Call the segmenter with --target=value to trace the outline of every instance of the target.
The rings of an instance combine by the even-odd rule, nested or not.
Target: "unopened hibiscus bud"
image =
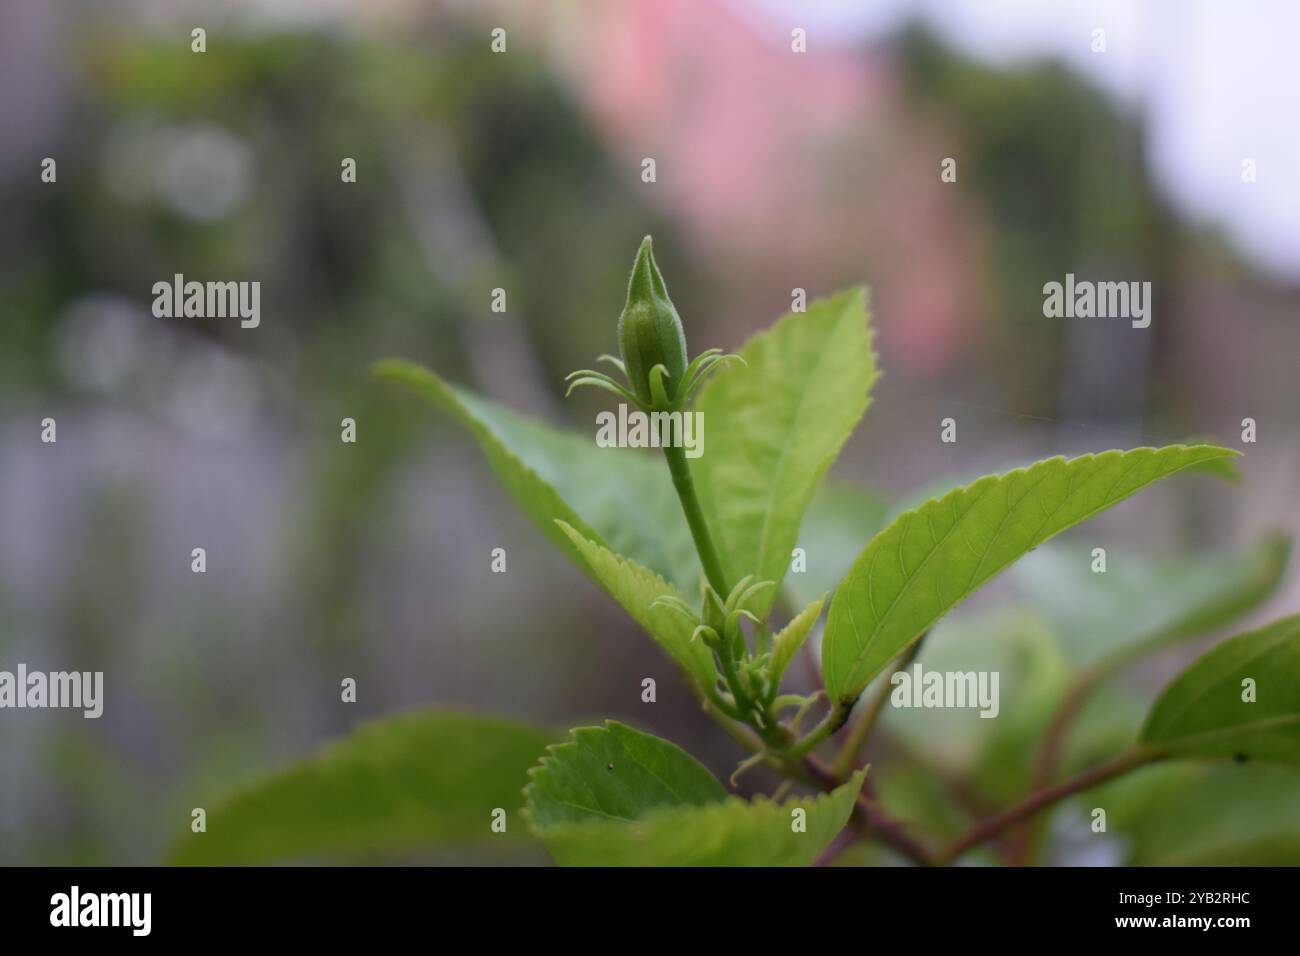
[[[662,394],[673,395],[682,381],[688,365],[685,335],[679,315],[669,297],[663,278],[654,260],[651,239],[648,235],[640,246],[629,283],[626,305],[618,321],[618,340],[628,382],[645,408],[660,408],[664,403]],[[657,366],[663,366],[667,375],[663,393],[657,394],[651,383],[651,372]]]
[[[647,236],[640,246],[629,282],[626,304],[616,327],[622,359],[606,354],[598,359],[610,363],[623,374],[626,384],[603,372],[592,369],[580,369],[567,375],[568,393],[580,386],[600,387],[646,412],[684,410],[692,397],[718,368],[733,360],[744,363],[738,355],[723,355],[720,349],[707,349],[688,363],[684,330],[653,257],[651,237]]]

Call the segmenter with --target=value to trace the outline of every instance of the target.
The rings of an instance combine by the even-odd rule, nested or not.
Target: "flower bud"
[[[626,305],[618,321],[618,339],[628,381],[637,397],[646,408],[657,408],[650,380],[651,370],[657,365],[664,365],[668,373],[667,394],[671,398],[680,385],[688,363],[685,337],[681,320],[669,297],[663,278],[654,260],[651,239],[648,235],[640,246],[629,283]]]

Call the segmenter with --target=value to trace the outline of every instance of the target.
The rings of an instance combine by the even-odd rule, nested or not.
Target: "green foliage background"
[[[1188,474],[1028,557],[930,635],[925,665],[994,666],[1032,692],[1005,695],[1005,717],[988,723],[928,712],[884,715],[870,778],[891,812],[949,836],[1028,785],[1030,741],[1076,674],[1135,644],[1169,648],[1102,685],[1066,744],[1062,769],[1081,770],[1130,744],[1156,694],[1210,640],[1295,609],[1294,576],[1281,577],[1296,495],[1294,392],[1281,364],[1299,348],[1296,290],[1258,274],[1218,236],[1179,217],[1152,178],[1142,123],[1056,63],[995,70],[962,58],[919,27],[853,57],[892,71],[897,109],[844,126],[835,144],[786,143],[789,156],[811,156],[828,199],[808,207],[816,242],[772,238],[779,260],[755,252],[756,237],[729,232],[725,243],[637,177],[643,142],[603,125],[588,96],[536,43],[493,58],[475,17],[441,10],[319,28],[217,22],[201,69],[188,49],[188,24],[145,27],[119,10],[87,8],[3,30],[46,43],[8,86],[49,108],[6,113],[0,174],[0,665],[105,669],[110,695],[103,720],[6,712],[0,734],[0,864],[154,863],[173,851],[198,805],[218,821],[229,798],[268,786],[241,842],[209,848],[213,859],[360,856],[366,860],[546,861],[514,822],[501,846],[464,839],[486,802],[509,809],[546,745],[609,716],[681,745],[724,781],[738,753],[699,712],[686,681],[615,603],[554,552],[626,554],[691,594],[696,561],[660,461],[598,453],[586,440],[558,439],[524,418],[587,433],[597,396],[560,401],[562,375],[611,347],[631,249],[650,232],[693,343],[735,347],[786,311],[794,285],[817,295],[869,283],[882,377],[864,425],[846,441],[834,421],[811,463],[845,446],[828,484],[812,499],[794,540],[818,559],[785,580],[776,615],[785,620],[835,587],[871,537],[903,508],[987,474],[1045,457],[1212,435],[1231,446],[1246,413],[1264,422],[1238,490]],[[1184,764],[1146,769],[1104,790],[1114,809],[1106,862],[1296,862],[1295,776],[1275,767]],[[901,232],[928,209],[919,197],[899,217],[883,199],[909,193],[908,169],[932,170],[936,146],[963,157],[950,222],[979,282],[943,365],[915,363],[903,344]],[[1123,371],[1081,396],[1060,385],[1080,351],[1035,309],[1043,280],[1112,266],[1171,289],[1146,352],[1108,341],[1094,361]],[[148,315],[150,285],[174,273],[263,280],[263,328],[161,322]],[[195,217],[164,186],[190,141],[211,146],[214,132],[234,142],[248,167],[242,194],[213,218]],[[584,505],[542,531],[491,478],[497,452],[473,423],[484,422],[556,489]],[[294,788],[380,754],[414,757],[411,773],[366,788],[390,824],[370,830],[349,784],[304,808]],[[435,370],[438,411],[428,412],[366,371],[385,355],[401,355]],[[1061,806],[1043,861],[1094,859],[1069,836],[1087,823],[1082,806]],[[744,539],[755,505],[742,503],[733,548],[773,566],[796,529],[786,524],[769,544]],[[789,679],[810,689],[816,676],[815,637],[789,665]],[[962,423],[955,455],[935,443],[936,421],[954,413]],[[1080,559],[1102,542],[1113,571],[1080,579]],[[809,182],[758,178],[754,204]],[[777,782],[761,770],[742,780],[741,796],[772,792]],[[781,498],[804,499],[817,467],[782,485]],[[210,551],[207,577],[191,576],[188,555],[200,543]],[[493,546],[508,548],[509,574],[484,573]],[[59,444],[40,447],[36,422],[57,417]],[[359,182],[340,188],[338,157],[357,158]],[[59,157],[57,189],[34,174],[45,155]],[[440,746],[465,776],[428,773]],[[1216,334],[1226,317],[1249,333],[1227,348]],[[337,441],[344,415],[360,422],[357,447]],[[489,312],[488,290],[508,288],[508,314]],[[390,741],[366,722],[403,714]],[[358,679],[358,703],[339,703],[342,677]],[[658,704],[640,703],[643,677],[657,678]],[[342,836],[330,806],[358,813]],[[597,472],[620,490],[598,502]],[[959,281],[936,267],[927,283]],[[436,799],[447,816],[416,813]]]

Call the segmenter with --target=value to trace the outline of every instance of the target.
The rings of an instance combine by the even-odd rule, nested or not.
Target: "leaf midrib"
[[[940,542],[936,543],[911,575],[905,580],[904,585],[890,602],[883,615],[877,615],[873,605],[871,608],[872,614],[876,619],[871,632],[867,639],[854,655],[847,676],[852,677],[860,666],[883,629],[886,621],[896,608],[930,560],[934,556],[974,510],[990,488],[1010,478],[1014,471],[1003,476],[991,476],[989,484],[954,523]],[[1049,538],[1069,527],[1079,524],[1115,503],[1110,497],[1116,487],[1142,463],[1140,458],[1122,472],[1116,479],[1098,507],[1081,515],[1072,523],[1054,531]],[[976,573],[962,590],[960,594],[952,604],[958,603],[970,595],[979,586],[971,587],[983,566],[983,561],[1003,527],[1012,509],[1008,509],[999,522],[998,528],[985,546],[976,568]],[[1071,498],[1080,493],[1092,482],[1101,477],[1101,473],[1090,476],[1077,490],[1067,485],[1067,494],[1037,528],[1033,538],[1048,524],[1053,516],[1062,509]],[[1089,455],[1067,460],[1060,456],[1056,459],[1049,459],[1033,467],[1042,467],[1054,460],[1060,460],[1068,467],[1071,463],[1085,459],[1095,463],[1102,455]],[[876,560],[879,555],[878,551],[873,554],[868,571],[867,591],[869,603],[874,602],[871,590],[871,581]],[[1047,472],[1017,501],[1014,507],[1018,507],[1037,487],[1051,475]],[[915,516],[926,506],[924,505],[898,516],[898,522]],[[1018,555],[989,571],[990,577],[1012,563],[1020,556]],[[1192,462],[1185,462],[1170,471],[1159,476],[1165,477],[1189,466]],[[1153,449],[1152,460],[1157,459],[1159,449]],[[961,488],[949,494],[954,495],[960,494]],[[852,604],[850,600],[849,607],[851,619]],[[1029,469],[1021,469],[1022,473],[1027,473]],[[853,632],[857,633],[856,621]],[[882,535],[892,529],[892,524],[890,529],[886,529]],[[1119,457],[1126,453],[1121,452]]]
[[[1243,732],[1257,733],[1294,725],[1300,728],[1300,713],[1290,713],[1248,722],[1233,724],[1213,730],[1160,742],[1150,742],[1154,749],[1176,752],[1190,746],[1216,742],[1221,738],[1228,738]],[[1249,746],[1244,746],[1244,750],[1249,750]]]
[[[1188,697],[1181,705],[1174,709],[1165,721],[1166,726],[1176,726],[1188,712],[1192,710],[1194,705],[1200,704],[1216,687],[1215,682],[1209,680],[1202,689],[1189,693]],[[1233,665],[1238,669],[1244,669],[1276,650],[1287,641],[1295,638],[1298,631],[1295,627],[1282,631],[1272,640],[1263,646],[1254,654]],[[1239,728],[1250,726],[1247,724],[1232,724],[1231,728]],[[1194,738],[1176,738],[1162,742],[1171,743],[1177,740]]]
[[[879,549],[874,552],[868,569],[867,592],[869,607],[875,620],[870,634],[854,657],[847,676],[852,676],[864,659],[882,628],[885,620],[908,590],[912,583],[940,548],[958,528],[965,516],[973,510],[989,489],[996,484],[997,478],[992,478],[987,486],[981,490],[976,499],[961,517],[955,520],[952,526],[945,534],[940,542],[936,543],[911,575],[905,580],[904,585],[891,601],[883,615],[879,615],[875,611],[871,585],[876,561],[880,553]],[[900,522],[905,517],[909,519],[916,514],[917,509],[900,516]],[[848,602],[851,620],[853,603],[851,597]],[[853,621],[854,632],[857,633],[856,621]],[[951,494],[960,494],[959,490]]]

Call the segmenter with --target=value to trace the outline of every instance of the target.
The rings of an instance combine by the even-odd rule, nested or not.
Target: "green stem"
[[[724,679],[731,692],[741,719],[750,722],[750,713],[753,703],[747,694],[736,670],[730,654],[719,652],[718,657],[722,668]]]
[[[783,755],[788,760],[796,760],[812,752],[819,745],[842,726],[847,718],[848,712],[839,702],[835,702],[820,723],[806,736],[800,740]]]
[[[721,701],[714,696],[706,697],[704,704],[704,709],[718,724],[725,731],[745,749],[751,752],[759,750],[759,746],[731,717],[723,706]]]
[[[735,707],[727,703],[716,690],[710,689],[706,689],[704,693],[707,703],[732,720],[743,720],[741,712]]]
[[[696,493],[684,447],[665,445],[664,450],[674,485],[690,529],[706,578],[716,594],[725,599],[730,592]]]
[[[837,779],[846,780],[853,771],[863,748],[893,690],[892,676],[907,668],[916,656],[927,633],[913,642],[900,658],[888,679],[883,681],[864,713],[850,732],[832,767],[832,773]]]

